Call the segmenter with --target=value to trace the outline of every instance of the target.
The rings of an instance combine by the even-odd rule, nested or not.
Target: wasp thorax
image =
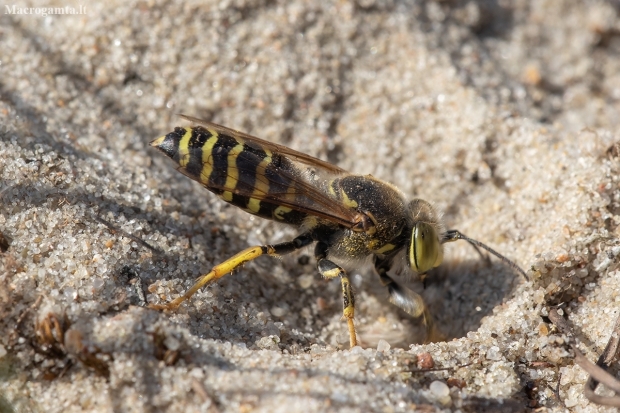
[[[423,200],[415,199],[409,205],[409,209],[413,219],[412,235],[407,256],[408,263],[418,274],[422,275],[431,269],[440,265],[443,258],[443,251],[440,238],[440,234],[444,231],[439,220],[439,216],[431,204]]]

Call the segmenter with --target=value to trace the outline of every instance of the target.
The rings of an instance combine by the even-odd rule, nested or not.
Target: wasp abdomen
[[[153,141],[151,145],[157,148],[178,163],[182,172],[200,183],[227,202],[257,216],[299,226],[307,215],[277,203],[269,202],[270,194],[284,194],[293,201],[300,192],[293,178],[297,172],[281,155],[260,147],[255,143],[247,143],[243,139],[198,126],[191,128],[177,128],[172,132]]]

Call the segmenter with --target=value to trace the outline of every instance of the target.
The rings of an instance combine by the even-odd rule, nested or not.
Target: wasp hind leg
[[[263,255],[277,256],[287,254],[304,247],[313,242],[312,237],[308,234],[302,234],[291,241],[273,245],[256,246],[245,249],[227,260],[217,265],[208,273],[198,278],[198,280],[186,293],[167,304],[150,304],[148,307],[152,309],[163,310],[174,310],[178,308],[182,302],[187,300],[201,288],[221,278],[225,275],[230,273],[235,269],[240,266]]]
[[[350,340],[350,347],[352,348],[357,345],[357,339],[353,320],[355,311],[354,304],[355,304],[353,291],[348,277],[344,269],[326,258],[328,246],[324,242],[319,242],[316,247],[315,251],[315,255],[317,262],[317,268],[321,275],[326,278],[334,278],[339,277],[341,282],[343,297],[343,317],[347,320]]]
[[[425,343],[435,342],[444,340],[444,336],[437,330],[432,316],[422,296],[411,290],[396,283],[387,273],[391,267],[391,260],[387,259],[380,259],[375,256],[375,268],[380,277],[381,283],[388,288],[390,302],[415,318],[421,317],[425,327],[426,333]]]

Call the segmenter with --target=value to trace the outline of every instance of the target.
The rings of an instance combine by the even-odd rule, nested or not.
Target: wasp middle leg
[[[315,255],[317,262],[318,271],[326,278],[334,278],[339,277],[341,282],[343,297],[343,317],[347,320],[350,340],[350,347],[352,348],[357,345],[357,339],[353,320],[355,311],[354,304],[355,304],[353,291],[348,277],[344,269],[326,258],[327,254],[328,246],[325,242],[318,242],[315,249]]]

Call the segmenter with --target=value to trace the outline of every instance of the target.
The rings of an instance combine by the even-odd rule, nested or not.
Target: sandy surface
[[[550,306],[560,306],[582,341],[581,349],[595,361],[609,338],[620,300],[619,241],[620,208],[618,134],[620,99],[620,9],[613,1],[413,2],[370,0],[324,2],[280,1],[164,2],[160,1],[89,3],[84,15],[0,15],[0,412],[285,412],[526,411],[531,408],[553,411],[603,412],[580,395],[587,375],[575,365],[565,339],[545,318]],[[160,313],[143,307],[176,296],[212,266],[251,244],[282,242],[296,232],[250,216],[226,204],[180,174],[147,142],[185,123],[174,114],[184,113],[233,127],[325,159],[353,172],[372,175],[396,184],[408,197],[428,199],[444,212],[445,224],[493,247],[528,271],[528,282],[495,258],[485,262],[464,242],[447,246],[445,264],[430,277],[426,288],[400,277],[424,294],[447,341],[423,346],[420,324],[390,305],[377,277],[368,266],[350,272],[357,295],[357,326],[362,346],[349,350],[338,282],[320,279],[310,250],[281,259],[261,258],[199,293],[176,313]],[[424,354],[432,356],[436,370],[424,371]]]

